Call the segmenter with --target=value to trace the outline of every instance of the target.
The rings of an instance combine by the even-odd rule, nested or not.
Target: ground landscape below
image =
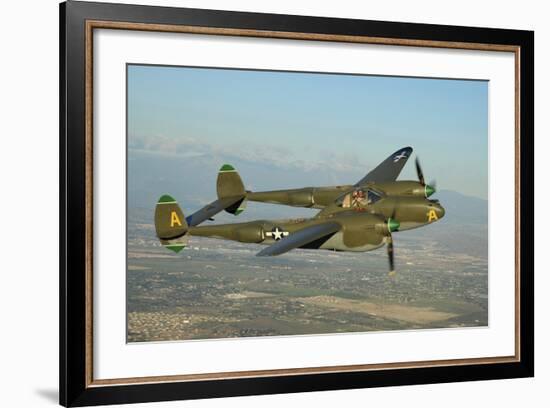
[[[432,225],[422,229],[400,233],[395,236],[397,276],[389,279],[386,253],[383,248],[368,253],[350,253],[308,250],[296,250],[278,257],[260,258],[255,256],[262,246],[196,237],[191,237],[190,246],[177,255],[161,247],[155,238],[152,224],[140,222],[139,217],[130,217],[129,228],[127,286],[127,340],[131,342],[164,341],[259,336],[308,334],[484,326],[488,324],[488,308],[486,227],[478,225]]]

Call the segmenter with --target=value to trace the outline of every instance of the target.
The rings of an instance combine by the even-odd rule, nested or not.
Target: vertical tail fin
[[[243,212],[246,206],[246,193],[242,179],[234,167],[228,164],[224,164],[219,171],[217,179],[217,191],[218,199],[230,198],[234,197],[236,198],[243,197],[230,207],[228,207],[224,210],[234,215],[238,215]]]
[[[188,225],[184,215],[176,200],[169,195],[164,195],[158,200],[155,211],[155,227],[157,236],[163,246],[177,253],[181,251],[187,244],[187,238],[186,234],[188,230]]]

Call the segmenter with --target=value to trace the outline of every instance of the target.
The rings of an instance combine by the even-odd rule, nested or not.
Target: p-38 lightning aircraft
[[[438,200],[428,199],[435,191],[435,187],[426,184],[419,161],[415,160],[418,181],[396,181],[413,150],[410,146],[395,152],[355,184],[329,187],[310,187],[295,189],[258,192],[246,191],[238,172],[230,165],[224,164],[219,171],[217,179],[217,193],[218,199],[186,218],[177,203],[170,195],[163,195],[156,204],[155,217],[156,233],[163,246],[177,253],[184,248],[190,235],[217,238],[249,243],[270,245],[259,252],[257,256],[272,256],[282,254],[296,248],[319,249],[360,252],[374,250],[386,244],[389,263],[390,275],[394,274],[394,254],[392,233],[427,225],[442,218],[446,212]],[[320,209],[314,217],[306,219],[294,219],[281,221],[269,220],[258,220],[249,222],[215,225],[200,225],[222,211],[237,215],[243,211],[247,201],[251,201]]]

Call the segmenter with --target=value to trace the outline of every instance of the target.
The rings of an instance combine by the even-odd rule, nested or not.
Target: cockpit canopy
[[[373,190],[365,188],[357,188],[352,190],[337,198],[336,203],[339,207],[346,208],[364,208],[370,205],[375,203],[381,199],[381,195]]]

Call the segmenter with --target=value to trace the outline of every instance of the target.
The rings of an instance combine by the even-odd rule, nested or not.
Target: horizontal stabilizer
[[[219,199],[207,205],[191,215],[186,218],[187,224],[192,227],[200,224],[205,221],[211,219],[215,215],[228,208],[242,201],[242,197],[238,196],[236,197],[228,197]]]
[[[280,240],[259,252],[256,256],[270,256],[279,255],[293,249],[302,247],[312,242],[331,234],[338,232],[341,228],[339,223],[334,222],[329,222],[321,224],[317,224],[300,230],[291,234],[285,238]]]

